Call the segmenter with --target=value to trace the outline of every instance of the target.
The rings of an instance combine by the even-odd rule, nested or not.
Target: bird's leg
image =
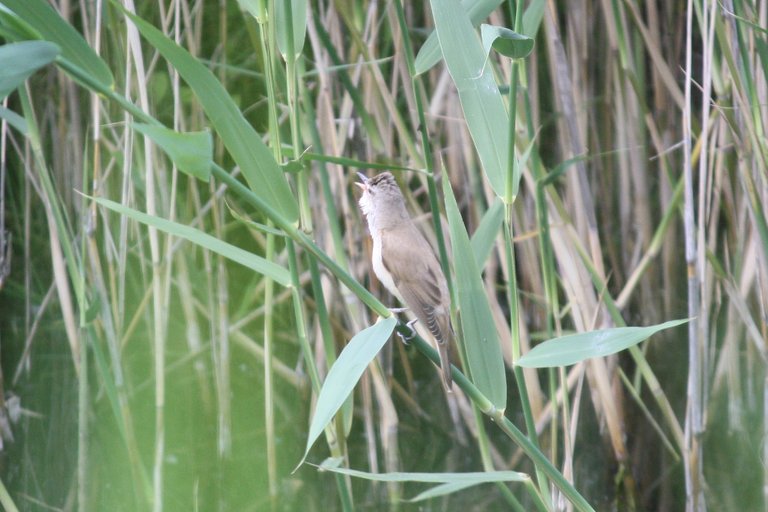
[[[408,345],[410,340],[416,335],[413,325],[418,321],[418,319],[414,319],[406,323],[406,327],[408,327],[411,332],[407,337],[399,332],[396,333],[401,339],[405,345]],[[406,308],[389,308],[390,312],[394,314],[402,313],[408,310],[407,306]]]
[[[397,334],[405,345],[409,345],[410,340],[416,335],[415,329],[414,328],[414,324],[419,320],[416,318],[406,323],[406,327],[412,332],[406,336],[399,332]]]

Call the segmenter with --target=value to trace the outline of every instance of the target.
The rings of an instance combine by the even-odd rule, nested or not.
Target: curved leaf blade
[[[45,41],[26,41],[0,46],[0,100],[6,97],[36,71],[52,62],[60,52],[58,45]]]
[[[442,54],[439,45],[436,32],[433,31],[422,46],[417,55],[415,61],[415,70],[417,75],[421,74],[429,70],[442,58]],[[493,10],[501,4],[504,0],[461,0],[461,7],[465,10],[471,21],[473,26],[477,25],[483,20],[487,18]]]
[[[454,265],[456,293],[461,320],[462,340],[466,349],[467,362],[471,380],[489,399],[496,408],[503,411],[506,407],[507,391],[504,361],[495,325],[473,250],[450,185],[450,180],[443,180],[446,211],[450,231]]]
[[[404,483],[409,482],[430,483],[439,484],[419,494],[408,501],[415,502],[437,497],[448,495],[473,486],[489,483],[510,482],[525,482],[531,479],[528,474],[512,471],[469,472],[463,473],[432,473],[406,472],[374,473],[340,467],[333,465],[334,459],[330,464],[328,460],[321,465],[320,469],[371,481]]]
[[[477,228],[473,234],[471,240],[471,244],[476,263],[481,267],[484,265],[491,253],[495,241],[500,231],[502,225],[504,213],[504,202],[497,198],[484,214]]]
[[[61,56],[82,70],[92,78],[109,88],[113,85],[114,81],[111,71],[105,61],[99,57],[77,30],[60,16],[46,0],[2,0],[3,4],[9,8],[32,28],[37,31],[42,38],[58,45],[61,49]]]
[[[278,49],[285,60],[288,52],[292,50],[294,54],[294,58],[298,58],[302,51],[305,41],[307,22],[307,0],[275,0],[275,18]],[[288,19],[288,7],[290,7],[290,19]],[[292,35],[292,45],[289,45],[289,39]]]
[[[501,471],[453,473],[400,472],[380,473],[374,473],[340,467],[335,467],[323,464],[320,469],[373,481],[390,482],[400,482],[443,483],[466,483],[477,484],[510,481],[524,481],[530,478],[527,474],[513,471]]]
[[[252,191],[266,202],[289,223],[295,223],[298,219],[298,206],[286,179],[268,147],[263,143],[260,136],[247,121],[223,86],[212,72],[184,49],[168,38],[156,28],[135,15],[123,10],[124,14],[131,19],[145,39],[150,42],[179,73],[195,93],[214,128],[234,160],[238,164]]]
[[[132,127],[142,134],[147,136],[166,153],[182,172],[205,182],[209,182],[213,160],[213,142],[209,130],[182,133],[169,129],[163,126],[138,123],[133,123]]]
[[[484,51],[487,56],[492,48],[502,55],[513,59],[519,59],[524,58],[532,52],[534,45],[534,40],[526,35],[519,34],[505,27],[481,24],[481,35]]]
[[[284,286],[288,286],[290,282],[290,275],[287,269],[236,246],[229,244],[195,228],[141,212],[104,198],[91,198],[97,203],[107,208],[144,224],[154,227],[163,232],[182,238],[227,258],[270,278]]]
[[[338,358],[329,371],[318,397],[316,407],[311,422],[305,452],[298,466],[303,463],[313,444],[347,399],[367,367],[390,337],[397,323],[397,319],[392,315],[357,333],[342,351]]]
[[[442,56],[437,39],[437,33],[433,31],[419,50],[415,62],[415,71],[417,75],[424,73],[430,69],[441,60]],[[471,21],[473,26],[477,26],[480,22],[488,17],[493,10],[501,4],[503,0],[462,0],[461,4],[465,9]],[[523,34],[530,37],[535,37],[541,23],[543,16],[545,4],[545,0],[533,0],[524,11],[523,18]]]
[[[238,3],[241,9],[242,10],[249,13],[252,16],[258,21],[260,20],[259,12],[259,8],[258,4],[256,0],[237,0]]]
[[[690,321],[687,319],[669,321],[658,325],[643,327],[623,327],[606,329],[574,334],[548,340],[536,346],[517,361],[518,366],[533,368],[541,368],[565,366],[571,365],[590,358],[601,357],[613,354],[637,344],[660,331],[678,326]]]
[[[505,182],[509,159],[509,120],[507,111],[491,69],[487,62],[481,44],[469,18],[458,0],[431,0],[432,11],[438,39],[446,65],[457,89],[467,125],[484,171],[495,193],[500,197],[505,197]]]
[[[27,124],[26,119],[19,115],[15,112],[0,105],[0,119],[6,120],[9,124],[11,126],[21,133],[21,134],[26,136],[28,132],[28,128]]]

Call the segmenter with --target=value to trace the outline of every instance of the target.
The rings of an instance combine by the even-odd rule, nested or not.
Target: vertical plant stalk
[[[452,279],[451,266],[448,256],[439,212],[437,192],[434,175],[435,163],[429,137],[428,126],[424,112],[423,99],[424,94],[423,85],[416,73],[415,66],[415,60],[404,12],[401,0],[396,0],[395,4],[398,21],[402,35],[403,47],[411,83],[412,92],[418,114],[419,128],[427,173],[428,194],[441,265],[446,279],[449,291],[452,297],[456,296]],[[477,429],[478,445],[484,471],[494,471],[494,467],[490,452],[490,442],[483,424],[479,409],[473,404],[473,411]],[[501,486],[503,497],[514,507],[514,497],[507,492],[506,486]],[[451,318],[453,325],[458,325],[455,311],[452,311]],[[460,347],[460,355],[466,367],[466,359],[464,355],[464,347]],[[448,179],[447,173],[443,170],[443,179]]]
[[[520,340],[518,290],[513,239],[512,210],[520,177],[520,170],[515,155],[517,108],[517,97],[519,78],[519,59],[513,59],[511,64],[509,104],[509,118],[508,165],[505,182],[504,212],[503,225],[505,247],[505,262],[509,278],[506,291],[510,312],[509,322],[513,364],[521,357]],[[538,439],[526,383],[522,368],[514,364],[513,370],[519,393],[528,437],[533,445],[538,448]],[[523,0],[509,0],[509,10],[511,18],[514,19],[514,30],[518,33],[522,33]],[[540,494],[550,509],[552,508],[549,491],[549,480],[537,465],[536,474]]]
[[[322,386],[307,335],[306,326],[306,317],[301,296],[301,286],[298,271],[298,261],[294,241],[288,238],[285,245],[287,245],[292,284],[291,288],[298,341],[303,353],[304,359],[314,392],[318,394]],[[342,504],[342,508],[345,512],[354,510],[351,489],[351,482],[341,474],[336,474],[335,476]],[[333,458],[342,458],[343,454],[340,448],[339,439],[334,429],[334,424],[330,423],[325,429],[326,440]]]
[[[232,436],[232,413],[231,363],[229,325],[229,282],[224,257],[219,255],[215,257],[215,278],[216,312],[214,316],[217,327],[213,350],[215,361],[217,420],[217,455],[222,462],[231,456]],[[218,201],[211,200],[211,217],[217,238],[224,239],[224,211]],[[225,3],[219,3],[219,23],[218,32],[220,35],[222,48],[228,48],[228,29]],[[220,57],[219,80],[226,88],[226,51],[222,51]],[[217,500],[220,509],[226,502],[226,498],[219,493]],[[216,198],[216,188],[214,183],[209,183],[211,197]],[[215,151],[223,153],[223,144],[219,139]]]
[[[6,238],[5,203],[5,185],[7,165],[7,147],[9,132],[8,133],[9,126],[7,120],[3,118],[0,122],[0,288],[1,290],[10,272],[10,250],[11,240]],[[5,109],[8,104],[8,96],[0,102],[0,106]]]
[[[163,465],[165,454],[165,355],[166,349],[164,291],[162,280],[162,261],[159,236],[156,228],[147,226],[152,270],[151,279],[153,306],[153,333],[155,392],[155,435],[152,508],[154,512],[161,512],[163,508],[163,482],[164,478]],[[127,50],[132,56],[137,76],[137,90],[141,109],[145,112],[150,112],[150,107],[146,88],[147,80],[139,34],[135,25],[127,19]],[[155,167],[152,158],[153,143],[149,137],[144,136],[145,203],[147,215],[158,216],[155,182]],[[124,8],[134,15],[136,11],[133,0],[125,0]]]
[[[300,134],[299,112],[300,84],[297,78],[297,50],[294,45],[293,5],[291,0],[275,0],[283,2],[285,13],[285,39],[287,46],[284,57],[286,64],[286,86],[292,148],[294,157],[302,153],[302,142]],[[320,334],[325,348],[327,362],[330,367],[335,360],[335,350],[330,323],[321,285],[319,269],[315,257],[309,254],[308,259],[314,299],[321,330]],[[310,234],[314,231],[309,193],[309,170],[304,168],[299,172],[298,179],[299,205],[302,231]],[[336,474],[336,478],[344,507],[351,506],[351,482],[350,477]],[[331,439],[337,446],[337,454],[346,453],[342,414],[337,416],[336,435]],[[271,23],[274,32],[277,23]],[[311,354],[311,348],[308,341],[306,346],[310,347],[308,354]]]
[[[435,164],[429,138],[428,126],[424,112],[423,98],[424,94],[423,85],[416,74],[414,54],[410,38],[408,34],[408,28],[401,0],[394,1],[401,33],[404,53],[411,82],[411,86],[418,115],[420,133],[424,160],[427,173],[428,192],[433,225],[436,237],[441,265],[450,291],[453,296],[453,286],[446,246],[439,211],[437,191],[434,176]]]
[[[230,358],[228,281],[225,263],[223,256],[216,256],[216,299],[217,311],[215,317],[217,321],[217,331],[214,350],[216,364],[217,400],[217,442],[218,454],[220,458],[228,458],[231,454],[232,435],[231,428],[231,371]],[[219,217],[219,213],[214,211],[213,216]],[[223,234],[223,229],[218,232]]]
[[[768,377],[765,377],[763,383],[763,439],[768,439]],[[763,468],[763,495],[764,503],[768,503],[768,468]],[[768,443],[763,443],[763,461],[768,460]]]
[[[559,131],[567,141],[562,145],[564,154],[571,155],[584,154],[583,138],[577,120],[578,113],[574,104],[575,88],[582,83],[571,77],[574,68],[567,59],[553,5],[549,2],[544,18],[547,30],[551,59],[552,76],[554,81],[558,108],[562,110],[562,119]],[[583,265],[572,265],[575,239],[566,241],[560,233],[552,239],[558,249],[556,253],[560,268],[570,276],[564,279],[564,289],[574,307],[570,313],[578,330],[586,330],[596,323],[603,326],[611,322],[597,294],[597,290],[604,288],[604,284],[597,287],[585,286],[587,276]],[[598,231],[594,197],[588,182],[586,168],[581,157],[577,156],[566,161],[577,168],[567,174],[569,201],[573,206],[574,226],[580,238],[586,240],[591,265],[597,270],[601,283],[605,282],[605,274],[600,236]],[[604,434],[609,439],[616,461],[626,460],[627,450],[623,429],[622,410],[611,385],[611,374],[615,358],[611,358],[608,365],[603,361],[591,362],[587,368],[593,404],[598,415],[606,426]]]
[[[7,512],[19,512],[13,500],[3,482],[0,478],[0,503]]]
[[[689,351],[687,392],[688,400],[686,409],[684,458],[686,493],[686,512],[698,512],[706,510],[703,489],[703,452],[699,437],[702,427],[702,401],[703,371],[702,364],[703,342],[700,338],[700,270],[697,259],[696,224],[694,209],[693,176],[691,156],[692,122],[691,88],[692,80],[692,35],[694,9],[693,0],[688,0],[686,24],[685,97],[683,116],[684,168],[685,183],[684,192],[684,215],[685,253],[688,281],[688,315],[691,320],[688,327],[688,347]]]
[[[277,455],[275,431],[274,406],[274,377],[273,364],[274,360],[273,317],[274,295],[274,282],[269,277],[265,277],[265,312],[264,335],[264,388],[267,458],[270,502],[274,504],[278,494]],[[265,2],[259,2],[260,14],[256,21],[259,27],[259,43],[264,64],[265,82],[268,89],[269,125],[271,134],[276,137],[273,150],[279,162],[279,152],[280,140],[278,132],[273,73],[273,62],[269,48],[266,23],[268,19]],[[274,235],[268,233],[267,238],[266,259],[271,262],[274,258],[275,244]],[[269,219],[268,224],[273,224]]]
[[[569,153],[574,157],[584,152],[584,145],[578,124],[573,94],[574,88],[570,76],[570,70],[560,34],[553,3],[548,3],[544,17],[549,43],[557,98],[560,106],[565,127],[562,133],[566,134],[571,148],[562,145],[564,152]],[[592,259],[600,275],[604,278],[605,274],[595,211],[594,198],[588,182],[587,171],[583,162],[575,161],[576,170],[569,174],[573,200],[575,205],[576,226],[580,233],[587,238]]]
[[[259,2],[259,16],[256,20],[259,24],[260,43],[263,57],[268,95],[270,133],[273,141],[272,149],[277,162],[282,162],[282,156],[276,100],[276,65],[277,46],[275,20],[275,2],[285,0],[269,0],[268,11],[266,2]],[[289,256],[289,265],[293,281],[291,290],[299,342],[314,391],[319,392],[321,385],[317,368],[307,336],[305,315],[298,272],[298,262],[294,241],[288,239],[286,243]],[[287,87],[291,109],[291,135],[295,155],[301,154],[298,127],[297,96],[295,50],[293,46],[293,27],[290,4],[286,9],[289,28],[287,40],[289,46],[286,56],[288,69],[286,73]],[[306,171],[301,171],[299,181],[299,203],[302,232],[311,232],[312,228]],[[335,475],[343,511],[353,510],[351,483],[349,478],[339,474]],[[326,439],[333,457],[340,458],[344,455],[339,443],[344,439],[337,436],[332,427],[325,429]],[[265,372],[268,358],[271,371],[274,355],[271,349],[265,356]],[[266,401],[271,400],[274,394],[274,388],[265,389]],[[274,418],[269,416],[265,420],[273,422],[272,430],[274,431]],[[291,232],[299,235],[297,230],[291,226]],[[277,454],[275,449],[275,479]]]
[[[324,162],[318,162],[317,172],[322,190],[322,197],[324,201],[324,228],[328,232],[333,249],[333,257],[340,267],[349,273],[349,266],[339,221],[339,211],[334,203],[338,200],[333,193],[328,170]],[[326,358],[326,367],[330,368],[336,360],[336,351],[330,318],[324,296],[317,256],[310,256],[308,259],[313,290]],[[355,321],[364,318],[364,306],[346,286],[336,287],[342,298],[342,303],[346,308],[348,318],[353,322],[352,328],[357,332],[364,328]],[[342,445],[342,453],[348,453],[345,433],[351,429],[354,400],[354,393],[350,395],[337,418],[337,430],[339,441]],[[307,119],[316,119],[309,92],[305,87],[300,90]],[[306,124],[313,147],[324,147],[316,123]]]
[[[88,454],[89,432],[88,426],[89,408],[88,365],[88,359],[87,355],[88,351],[84,349],[80,351],[80,365],[81,372],[78,378],[78,445],[77,468],[77,510],[80,512],[86,512],[88,509],[87,503],[88,479]],[[95,341],[87,337],[91,342]]]
[[[35,120],[29,88],[18,89],[23,111],[28,125],[28,138],[42,189],[42,198],[51,239],[50,248],[55,283],[68,339],[76,372],[79,374],[79,352],[83,350],[75,321],[75,310],[72,302],[70,283],[65,273],[69,272],[76,301],[82,306],[84,302],[85,293],[82,279],[79,275],[80,259],[72,242],[74,238],[70,233],[62,206],[57,197],[52,177],[45,159],[40,137],[40,132]]]
[[[267,462],[268,484],[270,503],[274,510],[278,494],[277,456],[275,432],[274,409],[273,350],[273,335],[274,289],[274,281],[265,275],[264,331],[264,373],[265,427],[267,450]],[[266,240],[266,250],[265,257],[267,261],[274,261],[275,253],[275,235],[268,232]],[[272,227],[273,223],[269,220],[267,226]]]
[[[55,273],[62,275],[56,281],[64,320],[73,355],[73,363],[78,374],[80,373],[81,351],[86,349],[79,344],[81,337],[75,324],[74,308],[70,295],[70,280],[74,291],[74,295],[80,310],[84,312],[89,310],[82,269],[81,256],[77,252],[73,243],[74,238],[70,233],[62,206],[58,199],[43,153],[38,129],[28,89],[19,89],[19,96],[28,128],[28,138],[43,191],[41,199],[44,203],[51,236],[51,247]],[[104,294],[102,294],[102,307],[104,330],[107,334],[107,344],[110,354],[111,366],[107,364],[99,345],[94,344],[93,348],[102,378],[129,456],[132,475],[139,495],[148,499],[152,497],[142,492],[149,488],[149,480],[139,459],[137,442],[133,429],[128,397],[125,389],[119,350],[110,319],[110,311]],[[85,329],[87,333],[86,339],[99,339],[90,323]],[[75,339],[70,338],[70,328],[76,335]],[[96,271],[95,276],[98,280],[100,274]],[[66,270],[70,276],[62,274]],[[88,246],[93,249],[93,243]]]
[[[285,23],[286,35],[285,39],[287,46],[284,57],[286,64],[286,86],[287,100],[290,122],[291,141],[293,146],[293,155],[301,155],[301,143],[299,133],[298,82],[297,77],[296,48],[294,48],[294,37],[293,8],[291,0],[274,0],[283,2],[285,13]],[[313,227],[309,194],[309,178],[307,169],[302,169],[298,175],[298,193],[300,216],[302,229],[308,233],[312,233]],[[272,36],[277,25],[276,24],[273,17],[270,24]]]
[[[77,507],[79,512],[86,512],[89,508],[87,503],[88,489],[88,463],[90,395],[88,377],[88,350],[84,348],[80,354],[80,364],[81,371],[78,377],[78,431],[77,488]],[[91,193],[95,196],[100,195],[101,177],[101,100],[95,92],[91,90],[90,95],[91,120],[93,133],[93,161],[91,182],[94,188]],[[101,37],[103,5],[101,0],[97,0],[93,8],[95,14],[92,45],[96,54],[101,55]],[[97,214],[96,205],[94,201],[91,208],[84,207],[83,211],[87,211],[88,241],[83,240],[83,244],[93,243],[93,235],[96,231],[97,225]],[[93,343],[97,341],[86,334],[86,343]],[[88,182],[84,178],[83,185]],[[115,319],[120,319],[116,314]],[[86,9],[83,4],[81,8]]]

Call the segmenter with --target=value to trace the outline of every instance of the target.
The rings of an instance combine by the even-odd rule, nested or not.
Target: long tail
[[[450,339],[437,340],[440,359],[444,388],[449,392],[452,392],[452,372],[450,358]]]

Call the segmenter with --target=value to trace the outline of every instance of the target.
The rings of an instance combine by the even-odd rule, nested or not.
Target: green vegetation
[[[0,361],[1,504],[5,510],[560,510],[566,502],[576,510],[757,510],[765,508],[766,363],[768,359],[768,35],[765,2],[518,2],[452,0],[326,3],[297,0],[191,2],[0,0]],[[372,275],[367,227],[356,205],[355,171],[393,170],[446,272],[453,299],[452,321],[460,339],[453,395],[444,393],[435,365],[439,358],[420,327],[407,345],[392,334],[410,334],[388,308],[398,306]]]

